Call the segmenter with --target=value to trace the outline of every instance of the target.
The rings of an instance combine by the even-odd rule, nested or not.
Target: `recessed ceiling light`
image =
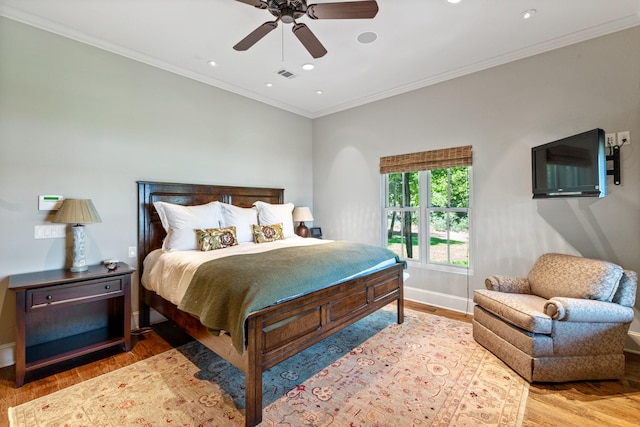
[[[215,61],[214,60],[210,60],[207,62],[210,66],[215,67],[217,65]]]
[[[323,91],[321,90],[316,90],[315,93],[319,95],[323,94]]]
[[[528,19],[534,16],[537,12],[537,10],[535,9],[530,9],[525,11],[521,13],[521,15],[523,19]]]
[[[272,83],[268,82],[264,84],[266,85],[264,86],[268,87],[272,87],[273,85]]]
[[[377,38],[378,37],[376,33],[372,32],[363,32],[357,36],[357,41],[363,44],[366,44],[374,42]]]
[[[307,63],[302,65],[302,69],[305,70],[310,71],[308,70],[312,70],[316,67],[314,65],[310,63]]]
[[[461,2],[461,0],[446,0],[447,3],[453,4],[457,4]]]

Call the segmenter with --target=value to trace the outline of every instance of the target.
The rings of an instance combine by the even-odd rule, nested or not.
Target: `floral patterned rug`
[[[381,310],[264,373],[263,426],[516,426],[522,424],[529,384],[473,340],[470,324],[406,309],[404,325],[396,325],[394,311]],[[9,416],[11,426],[153,426],[166,425],[189,426],[243,426],[244,377],[242,373],[197,342],[191,343],[10,409]]]

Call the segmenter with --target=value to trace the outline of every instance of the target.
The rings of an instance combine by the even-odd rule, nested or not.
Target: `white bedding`
[[[329,243],[332,241],[310,238],[301,238],[297,236],[273,242],[256,244],[247,242],[223,249],[203,252],[196,250],[170,252],[159,249],[153,251],[144,259],[144,267],[141,282],[144,287],[155,292],[165,299],[176,305],[180,303],[195,272],[202,263],[215,259],[227,256],[257,253],[279,248]],[[392,258],[355,275],[344,278],[346,280],[395,263],[396,259]]]

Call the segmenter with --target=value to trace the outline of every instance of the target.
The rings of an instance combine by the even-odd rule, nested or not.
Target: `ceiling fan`
[[[319,58],[325,55],[327,51],[308,26],[302,23],[297,23],[296,19],[306,16],[312,19],[371,19],[378,13],[378,6],[376,0],[370,0],[326,3],[307,5],[307,0],[236,0],[261,9],[267,9],[277,19],[264,23],[236,44],[233,48],[238,51],[246,51],[278,26],[278,21],[285,23],[293,23],[293,32],[313,58]]]

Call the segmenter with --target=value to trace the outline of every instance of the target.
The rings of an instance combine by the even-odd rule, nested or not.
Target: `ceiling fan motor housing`
[[[297,19],[305,15],[307,10],[307,5],[305,0],[268,0],[267,7],[271,14],[285,23],[292,23]]]

